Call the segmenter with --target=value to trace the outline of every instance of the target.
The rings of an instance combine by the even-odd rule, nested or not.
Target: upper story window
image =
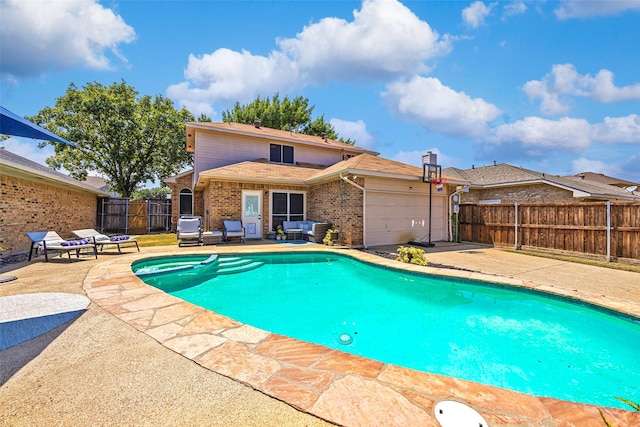
[[[277,144],[270,144],[270,161],[272,162],[279,163],[294,164],[294,149],[292,146],[288,146]]]

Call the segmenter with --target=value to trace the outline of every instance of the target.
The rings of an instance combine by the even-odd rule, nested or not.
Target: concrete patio
[[[86,292],[95,301],[79,319],[32,340],[2,352],[0,400],[3,422],[7,425],[59,424],[214,425],[322,425],[327,423],[307,412],[344,425],[405,425],[409,421],[422,420],[424,425],[438,425],[430,411],[439,393],[470,403],[484,414],[491,425],[569,425],[603,425],[596,408],[547,399],[542,399],[423,373],[409,373],[369,360],[310,345],[298,347],[294,340],[269,334],[179,302],[166,302],[164,295],[153,296],[127,269],[132,260],[149,254],[176,253],[176,248],[143,248],[141,254],[101,255],[99,261],[87,259],[70,264],[33,262],[10,271],[19,279],[0,285],[0,296],[36,292]],[[479,277],[482,271],[496,281],[539,288],[572,297],[576,297],[640,316],[640,275],[522,255],[486,248],[461,246],[428,253],[430,261],[466,269],[449,272],[461,277]],[[225,245],[217,247],[181,248],[179,253],[272,250],[277,246]],[[638,413],[606,409],[607,417],[613,424],[628,425],[638,422]],[[374,398],[382,385],[402,382],[402,393],[382,393],[395,399],[383,406]],[[196,326],[206,325],[213,333],[207,335],[207,343],[187,339],[186,326],[202,337]],[[240,355],[250,348],[253,371],[243,368]],[[344,396],[354,396],[354,390],[373,393],[347,403]],[[357,251],[349,251],[382,263],[397,263]],[[277,399],[283,400],[304,411],[296,410]],[[388,411],[389,407],[402,407],[403,411]],[[205,322],[191,322],[200,315]],[[202,345],[212,346],[212,351],[204,351]]]

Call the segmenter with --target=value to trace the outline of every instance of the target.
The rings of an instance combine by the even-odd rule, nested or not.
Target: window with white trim
[[[193,215],[192,205],[193,207],[193,192],[189,189],[181,189],[179,193],[179,215]]]
[[[270,144],[270,156],[269,160],[272,162],[277,163],[294,164],[294,147],[278,144]]]
[[[285,221],[300,221],[304,220],[305,202],[305,194],[300,192],[271,192],[271,227],[274,230]]]

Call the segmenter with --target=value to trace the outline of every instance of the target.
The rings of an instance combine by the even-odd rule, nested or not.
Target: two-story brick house
[[[194,169],[165,180],[172,190],[174,225],[180,215],[191,214],[203,216],[206,230],[222,230],[222,220],[239,219],[243,221],[248,238],[262,238],[285,220],[312,220],[332,223],[334,228],[339,228],[344,244],[364,247],[391,244],[405,244],[410,240],[424,238],[431,229],[431,241],[445,240],[447,236],[448,192],[446,185],[437,192],[436,186],[422,181],[423,169],[380,157],[374,151],[321,137],[265,128],[258,122],[253,124],[195,122],[186,124],[187,151],[194,154]]]

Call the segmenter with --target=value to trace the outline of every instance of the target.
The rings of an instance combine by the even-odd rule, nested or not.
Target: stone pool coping
[[[99,264],[90,270],[84,282],[84,288],[91,300],[110,313],[174,351],[213,371],[238,381],[303,411],[335,423],[351,426],[368,425],[414,425],[439,426],[433,413],[435,405],[442,400],[456,400],[473,407],[493,426],[506,425],[603,425],[597,406],[574,403],[551,398],[539,397],[451,377],[421,372],[384,363],[261,330],[186,302],[145,284],[131,270],[132,261],[150,257],[176,255],[175,250],[150,254],[125,255]],[[638,307],[620,300],[566,291],[516,279],[465,271],[408,265],[356,250],[335,250],[340,253],[371,263],[412,271],[487,281],[504,285],[526,287],[586,301],[639,316]],[[306,247],[256,246],[182,249],[179,254],[280,252],[289,251],[334,251],[330,248]],[[610,422],[621,425],[631,425],[640,421],[640,413],[611,408],[601,408]]]

